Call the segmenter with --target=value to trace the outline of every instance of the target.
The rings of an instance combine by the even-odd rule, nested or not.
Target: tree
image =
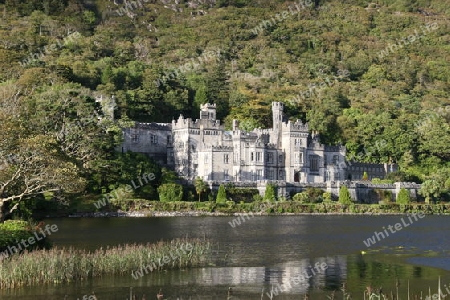
[[[182,201],[183,197],[183,188],[181,185],[173,183],[166,183],[168,184],[163,184],[159,186],[157,190],[158,190],[159,197],[161,202],[180,201]]]
[[[276,199],[276,195],[275,191],[276,187],[272,184],[267,184],[264,196],[264,200],[267,201],[275,201]]]
[[[363,182],[364,181],[368,181],[369,179],[368,174],[365,170],[362,177]]]
[[[179,180],[179,178],[175,171],[173,171],[164,167],[163,167],[161,171],[162,175],[161,176],[161,182],[162,184],[169,183],[175,183],[176,180]]]
[[[341,186],[339,193],[339,201],[340,203],[345,205],[349,205],[353,203],[350,193],[348,189],[344,184],[343,186]]]
[[[419,191],[419,195],[420,194],[425,197],[425,202],[429,204],[432,199],[435,198],[439,197],[442,191],[441,186],[437,180],[433,179],[430,179],[423,182]]]
[[[224,185],[221,184],[219,187],[217,196],[216,197],[216,203],[218,203],[225,204],[227,200],[226,191]]]
[[[0,169],[0,222],[4,221],[6,217],[16,210],[21,201],[29,200],[33,196],[48,192],[65,192],[72,193],[82,191],[85,185],[85,181],[79,176],[77,166],[71,162],[66,160],[64,156],[59,152],[55,141],[43,136],[36,136],[23,140],[19,140],[18,145],[13,154],[7,162],[2,162]]]
[[[202,178],[198,177],[197,177],[194,182],[194,185],[197,193],[199,197],[199,201],[201,201],[201,194],[206,192],[208,188],[208,185],[204,182]]]
[[[396,202],[399,204],[409,204],[411,200],[410,194],[409,191],[404,188],[401,188],[397,196]]]
[[[450,169],[446,168],[442,168],[436,172],[426,180],[422,184],[418,193],[425,197],[426,203],[430,203],[430,200],[437,199],[450,191]]]
[[[37,109],[33,108],[32,115],[20,92],[14,92],[14,88],[11,97],[0,98],[0,128],[2,132],[0,136],[0,222],[4,221],[13,211],[17,209],[22,201],[26,201],[39,194],[52,192],[57,193],[65,192],[69,193],[80,192],[85,188],[85,181],[80,174],[81,164],[62,147],[62,142],[54,135],[50,134],[51,127],[47,128],[47,132],[41,129],[36,119]],[[70,149],[76,149],[83,142],[79,139],[77,144]],[[52,113],[48,113],[47,119],[54,117]]]

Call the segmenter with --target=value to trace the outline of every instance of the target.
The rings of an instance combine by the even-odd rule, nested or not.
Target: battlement
[[[203,126],[203,129],[224,129],[223,124],[222,126],[220,120],[208,119],[197,119],[194,121],[190,118],[184,118],[183,115],[179,115],[181,116],[176,120],[172,120],[172,127],[174,130],[185,129],[200,129],[201,126]]]
[[[291,131],[304,132],[308,132],[309,130],[309,126],[307,123],[303,123],[301,120],[297,119],[294,123],[290,121],[289,121],[286,123],[282,123],[282,129],[284,130]]]
[[[309,143],[308,147],[314,150],[325,150],[325,145],[322,144],[317,141],[314,141],[314,140]]]
[[[274,108],[282,110],[284,109],[284,103],[280,102],[272,102],[272,108]]]
[[[200,105],[200,119],[216,120],[216,104],[204,103],[206,104]]]
[[[272,134],[273,130],[271,129],[265,129],[257,128],[252,131],[258,135],[268,135]]]
[[[233,151],[233,147],[232,146],[216,145],[218,146],[209,145],[205,145],[202,147],[203,151],[219,151],[228,152]]]
[[[134,128],[138,129],[157,130],[171,131],[172,129],[172,124],[168,123],[153,123],[155,122],[147,123],[135,122],[135,124]]]
[[[218,108],[216,107],[216,103],[204,103],[206,104],[201,104],[200,107],[201,110],[214,109]]]
[[[330,145],[325,145],[324,151],[325,150],[327,152],[346,152],[346,150],[345,146],[340,145],[328,146]]]

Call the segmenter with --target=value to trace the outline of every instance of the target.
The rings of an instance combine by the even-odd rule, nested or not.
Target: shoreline
[[[293,213],[267,213],[263,212],[253,213],[246,213],[238,212],[230,213],[216,212],[194,211],[135,211],[127,212],[120,211],[116,212],[83,212],[70,214],[62,217],[75,218],[111,218],[115,217],[136,218],[165,217],[220,217],[257,216],[322,216],[326,215],[335,216],[405,216],[411,213],[389,212],[377,212],[379,213],[367,212],[358,213],[352,212],[326,212],[328,213],[319,212],[303,213],[305,212]],[[61,218],[61,216],[46,216],[49,218]],[[449,215],[447,214],[424,214],[427,215]]]
[[[218,217],[222,217],[226,216],[231,217],[244,216],[248,217],[259,216],[295,216],[318,215],[354,216],[359,215],[369,216],[394,215],[401,216],[416,213],[422,213],[426,215],[450,215],[450,203],[440,204],[415,203],[405,204],[391,203],[369,204],[358,204],[344,205],[337,202],[306,203],[294,202],[269,202],[263,201],[244,203],[231,203],[231,201],[226,203],[206,202],[187,202],[183,201],[177,202],[143,201],[140,205],[134,206],[130,205],[121,209],[111,206],[105,207],[101,210],[92,209],[93,205],[84,205],[81,207],[64,210],[52,211],[36,211],[34,215],[37,219],[42,218],[78,218],[83,217],[87,218],[110,217],[204,217],[209,216]]]

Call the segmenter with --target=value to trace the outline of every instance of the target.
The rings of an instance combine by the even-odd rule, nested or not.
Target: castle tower
[[[279,147],[280,147],[281,139],[281,135],[283,118],[283,114],[284,104],[280,102],[273,102],[272,105],[273,125],[274,140],[272,141]]]
[[[200,119],[203,119],[216,120],[216,104],[204,103],[206,104],[200,105]]]

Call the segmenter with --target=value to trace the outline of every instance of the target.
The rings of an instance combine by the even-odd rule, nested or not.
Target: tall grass
[[[54,284],[85,280],[89,278],[115,274],[128,274],[137,269],[152,262],[157,262],[165,256],[172,256],[168,264],[164,264],[157,270],[200,266],[208,261],[211,245],[208,241],[200,239],[177,239],[170,241],[143,245],[131,244],[97,249],[93,252],[82,250],[59,248],[54,248],[50,250],[39,250],[16,255],[3,261],[0,265],[0,288],[13,288],[24,286],[53,283]],[[187,243],[193,246],[191,251],[186,250]],[[182,247],[186,251],[179,251]]]

